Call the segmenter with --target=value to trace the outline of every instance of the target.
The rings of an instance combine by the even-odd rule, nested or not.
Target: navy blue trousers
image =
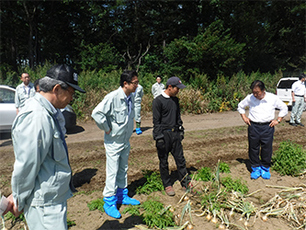
[[[248,128],[249,153],[249,157],[250,161],[252,167],[256,167],[260,166],[269,167],[271,166],[271,159],[273,150],[272,149],[273,140],[274,132],[274,127],[270,127],[269,124],[263,124],[265,125],[252,123],[251,124]]]

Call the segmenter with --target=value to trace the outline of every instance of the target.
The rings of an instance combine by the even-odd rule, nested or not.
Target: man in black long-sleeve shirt
[[[170,196],[174,196],[175,192],[172,185],[169,172],[168,161],[169,151],[173,156],[177,166],[178,174],[181,185],[184,189],[187,189],[191,180],[187,172],[185,159],[183,154],[183,150],[181,142],[184,137],[184,129],[182,125],[183,123],[181,119],[179,101],[176,96],[180,90],[186,87],[182,83],[178,77],[172,77],[168,79],[166,86],[166,90],[160,95],[153,100],[153,137],[156,142],[156,146],[160,163],[160,171],[161,177],[166,193]]]

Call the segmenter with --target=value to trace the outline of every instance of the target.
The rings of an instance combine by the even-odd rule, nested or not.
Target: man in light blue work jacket
[[[30,77],[28,73],[22,73],[21,78],[22,83],[16,87],[15,96],[15,101],[16,113],[18,114],[21,108],[24,107],[25,103],[26,100],[34,96],[36,91],[33,83],[31,82],[30,81]]]
[[[40,92],[35,94],[28,102],[20,112],[13,123],[12,132],[12,136],[15,158],[14,169],[11,182],[12,186],[12,193],[9,197],[11,207],[10,211],[17,217],[23,210],[29,229],[34,230],[48,229],[67,230],[67,199],[71,197],[75,189],[72,183],[72,174],[69,162],[67,146],[57,118],[58,109],[63,108],[72,101],[75,90],[85,93],[78,85],[77,76],[74,69],[66,65],[57,65],[48,70],[46,76],[39,81]]]
[[[98,127],[105,132],[104,139],[104,144],[106,152],[106,178],[105,187],[103,193],[105,203],[103,207],[106,214],[114,218],[120,219],[121,215],[117,208],[117,204],[136,205],[140,204],[140,202],[128,196],[127,181],[128,159],[130,148],[129,140],[133,132],[134,118],[134,97],[132,93],[136,90],[138,83],[137,73],[135,71],[127,70],[122,73],[120,80],[120,87],[116,90],[106,95],[102,101],[95,108],[92,113],[92,117],[95,121]]]
[[[143,88],[139,83],[138,86],[134,94],[135,94],[134,102],[135,116],[136,128],[135,130],[137,135],[138,135],[142,134],[141,127],[141,103],[144,92],[143,94]]]

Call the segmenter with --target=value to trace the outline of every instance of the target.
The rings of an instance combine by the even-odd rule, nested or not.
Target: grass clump
[[[204,167],[200,168],[194,175],[190,175],[192,176],[194,180],[201,181],[211,181],[212,179],[212,172],[211,168],[207,167]]]
[[[242,180],[238,179],[235,180],[230,177],[232,176],[228,176],[221,179],[221,184],[229,191],[235,191],[239,192],[243,194],[246,194],[249,190],[246,184],[241,181]]]
[[[76,225],[75,221],[71,220],[68,218],[67,219],[67,224],[68,228],[73,227],[71,226],[76,226]]]
[[[97,209],[101,211],[102,212],[104,212],[104,210],[103,206],[105,202],[104,203],[103,198],[99,198],[99,199],[94,200],[88,203],[87,205],[90,211],[96,210]]]
[[[230,173],[230,168],[228,164],[224,162],[219,162],[219,169],[221,173]]]
[[[144,185],[140,186],[136,189],[136,193],[139,194],[145,194],[149,195],[151,193],[156,191],[160,191],[164,190],[164,187],[159,172],[155,172],[147,170],[143,174],[146,179],[146,181]]]
[[[154,228],[163,229],[170,226],[175,226],[175,223],[173,219],[173,213],[169,211],[170,210],[166,208],[165,209],[163,204],[157,199],[159,198],[149,198],[149,199],[138,206],[130,206],[124,209],[123,213],[129,213],[132,215],[140,216],[146,225],[150,228]]]
[[[292,142],[293,141],[287,140],[289,141],[284,141],[280,143],[280,145],[279,149],[275,152],[273,157],[272,155],[272,163],[273,161],[272,169],[276,171],[282,175],[286,175],[297,176],[305,171],[306,167],[306,154],[305,150],[302,149],[302,146]]]

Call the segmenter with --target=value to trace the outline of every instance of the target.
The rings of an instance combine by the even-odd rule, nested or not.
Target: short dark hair
[[[161,75],[157,75],[156,78],[157,80],[157,78],[161,78],[162,81],[162,79]]]
[[[121,74],[120,81],[120,86],[123,87],[124,85],[124,81],[128,82],[129,84],[132,81],[133,77],[138,76],[137,72],[134,70],[126,70]]]
[[[301,78],[306,78],[306,75],[303,73],[302,72],[299,76],[299,80],[303,79]]]
[[[41,79],[36,79],[34,82],[34,87],[37,92],[37,85],[39,88],[39,80]]]
[[[255,87],[259,87],[261,91],[265,90],[265,86],[263,82],[259,80],[256,80],[252,82],[250,88],[252,91]]]

